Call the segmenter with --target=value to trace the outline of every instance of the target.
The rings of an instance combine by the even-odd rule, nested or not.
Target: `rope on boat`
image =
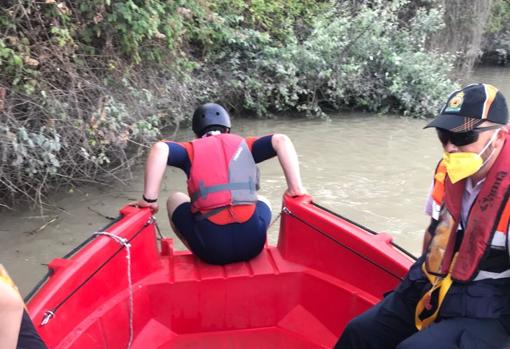
[[[53,272],[50,268],[47,273],[43,277],[32,289],[24,298],[24,303],[28,303],[36,293],[49,278],[53,275]],[[92,241],[96,237],[92,235],[69,252],[61,258],[64,259],[68,259],[80,250],[86,245]],[[100,230],[105,231],[123,218],[121,215]]]
[[[158,232],[159,240],[164,239],[164,236],[162,234],[158,224],[157,223],[156,217],[154,216],[151,217],[151,218],[156,228],[157,234]]]
[[[130,349],[133,341],[133,336],[134,332],[133,327],[134,307],[133,298],[133,290],[131,270],[131,245],[128,240],[117,235],[107,232],[96,232],[92,235],[100,235],[109,237],[124,247],[126,251],[127,267],[127,274],[129,294],[129,340],[127,346],[128,349]]]
[[[337,244],[343,247],[349,251],[354,254],[387,273],[401,281],[404,279],[401,276],[397,275],[387,268],[381,265],[362,254],[331,236],[325,232],[304,220],[291,212],[288,208],[284,206],[279,214],[283,213],[287,214],[295,218],[299,221],[306,225]]]
[[[269,225],[267,229],[268,230],[279,220],[283,211],[282,209]]]
[[[106,265],[125,247],[127,251],[129,250],[123,243],[122,246],[105,261],[93,272],[79,285],[72,291],[58,304],[52,309],[45,312],[41,321],[40,326],[46,325],[55,316],[58,309],[64,304],[80,289],[95,275]],[[129,240],[120,237],[116,235],[110,234],[117,238],[122,239],[130,246],[130,242],[136,237],[148,226],[155,223],[154,217],[151,217]],[[133,305],[131,273],[131,257],[128,260],[128,281],[130,284],[130,309],[132,310]],[[133,313],[134,312],[130,311],[130,341],[128,344],[128,348],[131,346],[133,329]],[[108,232],[97,232],[93,234],[93,237],[99,235],[107,235]]]

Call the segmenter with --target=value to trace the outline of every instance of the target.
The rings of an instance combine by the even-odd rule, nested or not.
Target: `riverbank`
[[[454,56],[427,47],[428,39],[440,30],[443,19],[442,9],[433,2],[420,4],[409,2],[354,2],[338,6],[336,2],[287,0],[260,1],[256,5],[236,0],[218,1],[190,0],[184,4],[159,0],[145,1],[99,1],[70,8],[70,3],[52,1],[24,4],[18,1],[8,1],[11,6],[0,10],[6,20],[0,23],[4,38],[0,40],[0,55],[4,73],[0,78],[0,195],[0,206],[9,206],[22,201],[43,205],[48,192],[85,182],[109,180],[129,171],[135,157],[145,150],[145,146],[159,138],[161,129],[188,121],[194,108],[205,101],[214,101],[223,105],[234,115],[255,115],[260,118],[267,118],[279,113],[300,111],[310,117],[327,118],[325,114],[352,110],[400,114],[412,117],[430,116],[437,110],[439,98],[457,85],[450,79]]]

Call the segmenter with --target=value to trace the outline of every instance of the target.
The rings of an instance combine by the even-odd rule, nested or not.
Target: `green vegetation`
[[[395,2],[393,9],[382,3],[362,8],[354,12],[348,9],[333,7],[314,21],[312,30],[303,42],[293,38],[282,47],[277,46],[269,37],[258,32],[247,32],[240,40],[233,40],[233,48],[222,63],[221,76],[229,91],[239,91],[234,99],[244,102],[243,107],[253,110],[262,116],[271,111],[304,110],[308,115],[325,116],[324,110],[338,110],[346,108],[354,108],[378,112],[398,112],[416,117],[431,115],[437,110],[437,101],[454,86],[448,78],[453,56],[441,55],[425,50],[426,39],[433,31],[441,28],[440,11],[421,9],[405,28],[399,21],[400,2]]]
[[[160,129],[177,124],[189,118],[194,107],[204,101],[218,101],[239,114],[253,113],[260,117],[282,111],[302,111],[311,117],[327,117],[327,112],[352,108],[377,112],[396,112],[415,117],[429,116],[437,110],[437,104],[455,85],[449,78],[454,57],[427,49],[427,42],[443,25],[441,9],[424,0],[426,7],[402,0],[387,0],[340,2],[304,0],[254,0],[249,3],[241,0],[117,0],[57,1],[6,0],[0,12],[0,61],[2,73],[0,77],[0,205],[7,206],[23,197],[41,205],[47,190],[63,185],[115,176],[127,172],[134,159],[143,152],[143,145],[157,139]]]
[[[487,26],[483,48],[484,54],[482,58],[482,62],[499,64],[504,65],[510,63],[510,2],[506,0],[492,0],[492,5],[491,14]]]
[[[506,0],[492,0],[493,4],[492,5],[490,18],[487,27],[487,33],[498,33],[508,31],[510,25],[509,20],[510,22],[510,3]]]

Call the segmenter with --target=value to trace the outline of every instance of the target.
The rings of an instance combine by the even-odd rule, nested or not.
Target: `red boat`
[[[259,256],[250,261],[222,266],[207,265],[186,251],[173,251],[172,239],[160,238],[150,210],[127,206],[121,209],[119,219],[64,257],[53,260],[49,265],[49,277],[29,296],[28,309],[39,332],[51,349],[78,348],[161,348],[292,348],[296,349],[331,348],[349,320],[375,303],[401,280],[413,261],[411,256],[392,244],[390,235],[376,234],[313,203],[311,197],[287,198],[283,201],[278,246],[267,246]]]

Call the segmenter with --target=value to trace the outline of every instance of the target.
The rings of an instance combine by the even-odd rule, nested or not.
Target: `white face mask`
[[[489,141],[484,147],[478,154],[481,158],[482,156],[482,155],[494,141],[495,141],[500,130],[501,129],[497,129],[491,137]],[[483,167],[490,159],[494,154],[495,150],[494,147],[488,157],[484,160],[481,167]]]

